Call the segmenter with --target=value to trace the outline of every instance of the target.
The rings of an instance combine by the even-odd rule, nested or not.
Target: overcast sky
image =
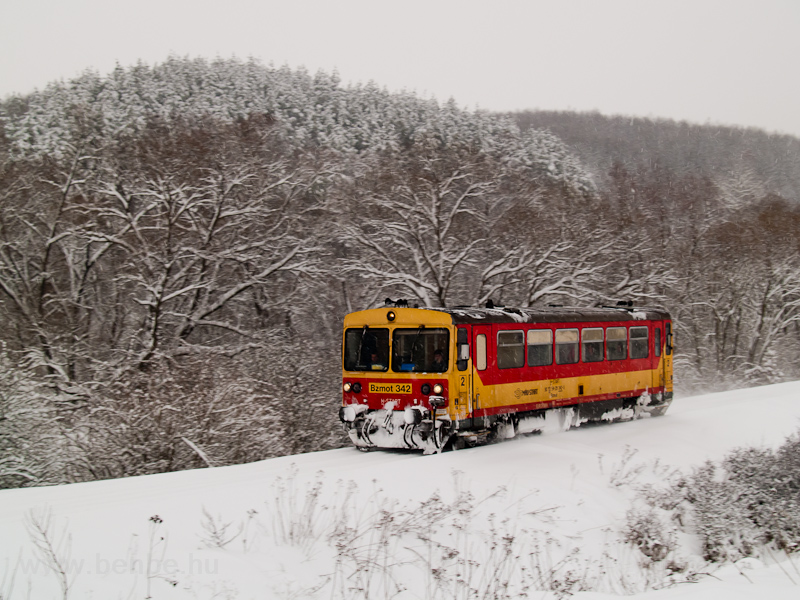
[[[408,90],[443,100],[453,97],[460,106],[493,110],[539,109],[584,110],[747,126],[800,135],[800,0],[281,0],[0,0],[0,97],[40,89],[52,80],[72,78],[88,67],[107,74],[118,63],[127,66],[140,60],[153,65],[172,54],[184,56],[259,58],[264,64],[304,66],[312,72],[337,70],[345,83],[374,81],[390,90]]]

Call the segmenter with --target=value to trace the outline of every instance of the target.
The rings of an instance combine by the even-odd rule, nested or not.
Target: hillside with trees
[[[776,194],[791,200],[800,200],[800,139],[789,135],[771,134],[758,129],[692,124],[667,120],[624,117],[607,117],[599,114],[544,111],[526,111],[511,115],[523,130],[531,129],[548,130],[556,135],[578,154],[584,164],[600,177],[610,174],[614,163],[620,163],[629,168],[659,168],[678,173],[694,172],[704,174],[713,180],[728,205],[749,204],[770,194]]]
[[[0,318],[0,487],[39,485],[236,463],[342,445],[338,421],[341,320],[347,311],[370,307],[388,297],[407,297],[425,306],[495,303],[511,305],[606,304],[623,299],[669,308],[677,320],[676,378],[682,390],[778,381],[799,376],[800,321],[800,140],[750,131],[726,130],[647,121],[622,133],[623,123],[593,115],[494,115],[368,86],[343,86],[334,75],[268,67],[255,62],[171,58],[161,65],[118,68],[106,77],[91,73],[0,104]]]
[[[680,322],[684,383],[709,389],[758,382],[766,383],[797,377],[798,337],[798,252],[800,240],[800,138],[756,130],[627,117],[606,117],[595,113],[527,112],[512,115],[522,129],[546,130],[559,136],[580,158],[594,176],[604,196],[638,208],[666,202],[685,217],[683,232],[672,229],[683,220],[676,215],[661,214],[662,228],[670,232],[678,272],[668,305]],[[660,226],[653,221],[651,232]]]

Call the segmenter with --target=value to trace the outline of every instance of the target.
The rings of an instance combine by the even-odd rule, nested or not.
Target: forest
[[[497,115],[380,88],[377,84],[343,85],[335,74],[266,66],[256,61],[171,58],[161,64],[120,67],[106,76],[91,72],[0,104],[0,488],[45,485],[232,464],[341,446],[346,442],[339,426],[341,322],[346,312],[380,305],[385,297],[405,297],[422,306],[480,305],[488,301],[511,306],[604,305],[623,300],[667,308],[676,320],[676,383],[678,394],[785,381],[800,376],[800,139],[748,129],[574,113],[530,112]]]

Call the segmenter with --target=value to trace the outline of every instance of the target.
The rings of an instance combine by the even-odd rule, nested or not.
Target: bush
[[[723,466],[729,474],[731,485],[736,491],[749,520],[758,528],[765,543],[773,543],[777,548],[790,552],[800,549],[800,432],[786,441],[776,452],[753,449],[737,450],[726,459]]]
[[[674,530],[664,525],[657,512],[651,508],[639,509],[633,508],[626,512],[626,520],[623,535],[625,541],[638,547],[641,552],[655,562],[664,560],[671,551],[675,549],[676,539]]]
[[[696,531],[702,538],[705,558],[712,561],[733,560],[752,555],[758,546],[769,544],[787,552],[800,550],[800,431],[776,450],[745,448],[735,450],[718,465],[706,463],[686,479],[682,494],[690,505],[694,516]]]
[[[704,558],[715,563],[727,560],[735,561],[745,556],[750,556],[760,541],[760,533],[749,518],[739,498],[741,491],[730,479],[723,469],[709,462],[698,469],[688,478],[684,493],[693,510],[696,532],[702,538]]]

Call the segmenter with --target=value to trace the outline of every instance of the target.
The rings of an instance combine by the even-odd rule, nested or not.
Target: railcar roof
[[[542,309],[509,307],[481,308],[460,307],[452,308],[432,308],[426,309],[450,314],[454,324],[518,323],[543,323],[597,321],[626,321],[670,319],[669,313],[662,309],[647,307],[624,307],[585,308],[575,307],[554,307]]]

